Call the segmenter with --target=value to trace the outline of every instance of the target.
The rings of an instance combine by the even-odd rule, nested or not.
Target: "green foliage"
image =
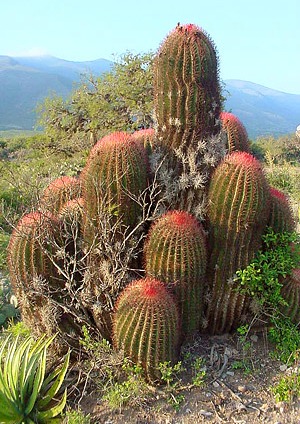
[[[0,230],[0,272],[6,272],[7,270],[7,263],[6,252],[9,241],[10,235]]]
[[[96,78],[91,76],[78,87],[66,101],[59,97],[48,98],[39,108],[40,116],[39,124],[45,128],[45,132],[54,140],[61,140],[58,144],[65,145],[67,139],[78,140],[78,143],[88,133],[92,133],[98,138],[102,137],[109,132],[135,130],[141,127],[148,128],[152,123],[152,70],[153,53],[135,54],[127,52],[116,61],[112,70]]]
[[[278,383],[274,386],[270,388],[271,391],[274,395],[277,402],[286,402],[291,403],[295,399],[299,398],[300,394],[300,377],[299,372],[293,372],[291,375],[283,376]]]
[[[284,302],[281,293],[282,286],[281,279],[291,273],[293,268],[297,267],[297,255],[294,254],[291,244],[300,239],[297,233],[275,233],[270,227],[262,238],[264,243],[264,249],[258,251],[255,257],[247,267],[241,270],[237,270],[236,274],[239,284],[239,290],[255,298],[261,306],[266,307],[279,308]]]
[[[270,340],[275,343],[276,354],[283,362],[289,362],[294,360],[297,351],[300,347],[300,334],[296,326],[291,321],[289,317],[283,315],[281,311],[286,302],[282,295],[283,278],[290,274],[295,267],[299,266],[299,256],[296,250],[292,248],[292,243],[299,243],[299,235],[295,233],[275,233],[270,227],[263,237],[264,245],[264,249],[257,252],[256,256],[252,262],[245,268],[236,272],[236,278],[239,284],[239,291],[246,293],[254,299],[258,309],[258,313],[267,316],[271,325],[269,332]]]
[[[89,424],[91,423],[90,414],[86,415],[79,409],[77,410],[70,410],[66,412],[64,420],[63,419],[62,424]]]
[[[105,392],[103,399],[107,401],[111,409],[117,409],[121,410],[125,406],[129,404],[139,403],[141,399],[147,392],[147,386],[145,381],[142,375],[142,367],[139,365],[132,365],[129,360],[125,358],[122,366],[123,371],[125,371],[126,377],[124,381],[120,382],[116,382],[109,388]]]
[[[67,394],[66,389],[61,396],[59,391],[63,383],[68,368],[70,352],[66,355],[63,364],[47,375],[46,368],[47,350],[54,337],[49,339],[41,338],[35,342],[29,337],[19,343],[18,337],[12,341],[10,336],[3,341],[0,351],[0,422],[15,424],[29,424],[38,423],[42,424],[60,422],[61,414],[66,404]]]

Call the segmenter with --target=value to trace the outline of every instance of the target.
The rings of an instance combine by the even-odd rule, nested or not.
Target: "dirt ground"
[[[241,343],[241,339],[237,335],[211,336],[198,336],[183,348],[182,355],[186,370],[180,374],[180,381],[175,392],[166,394],[166,389],[154,388],[152,394],[139,398],[136,405],[132,404],[113,411],[107,403],[93,394],[82,399],[80,406],[85,413],[89,413],[93,423],[110,424],[178,424],[211,423],[271,423],[284,424],[300,423],[300,399],[294,399],[288,403],[276,402],[274,395],[270,389],[284,376],[296,371],[297,366],[289,367],[269,355],[273,348],[267,339],[266,331],[251,334],[247,343]],[[196,357],[202,357],[205,372],[204,383],[201,387],[191,387],[192,374],[189,365]],[[174,407],[178,400],[178,406]]]

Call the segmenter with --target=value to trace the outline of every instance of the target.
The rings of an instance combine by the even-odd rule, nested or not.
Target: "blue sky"
[[[300,94],[300,0],[294,0],[205,0],[149,0],[145,2],[140,0],[0,0],[0,14],[1,18],[0,35],[0,55],[25,55],[37,53],[45,53],[68,60],[84,61],[101,58],[112,59],[114,54],[121,54],[128,50],[134,53],[156,51],[165,37],[178,23],[194,23],[201,27],[209,34],[216,44],[220,60],[220,75],[222,79],[240,79],[250,81],[285,92]]]

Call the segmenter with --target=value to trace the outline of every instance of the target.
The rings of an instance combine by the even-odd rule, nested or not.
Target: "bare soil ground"
[[[167,393],[166,389],[159,387],[150,389],[148,394],[142,395],[126,406],[116,410],[112,410],[109,405],[94,393],[83,398],[80,406],[83,412],[89,413],[93,423],[117,424],[190,424],[206,422],[211,423],[273,423],[284,424],[300,423],[300,402],[297,398],[288,403],[276,402],[274,395],[270,389],[284,376],[289,374],[295,370],[296,364],[290,369],[270,355],[274,348],[267,339],[266,331],[251,334],[246,347],[237,335],[211,336],[198,336],[183,348],[183,364],[186,370],[180,374],[180,381],[174,394]],[[204,358],[205,372],[204,384],[200,387],[191,387],[192,374],[189,365],[194,358],[199,356]],[[180,404],[175,409],[176,401]],[[186,359],[189,351],[189,359]]]

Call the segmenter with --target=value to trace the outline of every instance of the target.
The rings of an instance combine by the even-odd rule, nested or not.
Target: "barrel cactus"
[[[102,138],[92,149],[82,174],[83,197],[85,206],[84,223],[84,236],[85,240],[89,246],[95,242],[99,229],[99,220],[103,219],[103,214],[107,217],[115,217],[121,226],[133,229],[137,224],[140,216],[142,212],[137,200],[143,191],[147,188],[148,182],[148,165],[146,153],[144,147],[131,135],[124,132],[116,132]]]
[[[250,148],[247,131],[242,123],[234,114],[227,112],[221,112],[220,116],[221,124],[222,122],[222,127],[226,133],[227,137],[227,145],[228,153],[235,151],[243,151],[250,152]]]
[[[63,176],[58,178],[53,181],[46,187],[44,191],[40,202],[43,210],[46,210],[54,214],[57,214],[62,206],[69,200],[80,197],[81,189],[80,185],[80,181],[78,178],[66,176]]]
[[[277,233],[285,232],[290,232],[295,231],[295,221],[293,216],[293,212],[288,198],[283,192],[275,188],[271,187],[270,190],[270,212],[269,216],[268,225]]]
[[[293,270],[291,275],[286,278],[283,282],[283,286],[281,292],[282,297],[287,303],[287,305],[282,306],[281,310],[284,315],[290,318],[292,322],[296,325],[300,325],[300,269],[297,268]]]
[[[10,279],[13,290],[18,300],[21,312],[22,318],[29,327],[34,330],[39,328],[47,333],[47,329],[54,318],[54,310],[52,307],[51,300],[60,301],[64,285],[64,281],[57,270],[55,263],[60,267],[60,264],[56,257],[59,234],[59,227],[58,220],[52,215],[39,212],[33,212],[22,217],[13,232],[11,236],[8,248],[8,265],[10,273]],[[41,323],[45,323],[44,327]]]
[[[203,292],[207,262],[207,249],[206,236],[201,224],[191,215],[183,211],[170,211],[159,218],[151,227],[144,249],[144,254],[145,270],[148,275],[165,283],[174,293],[178,304],[182,322],[182,329],[183,335],[187,335],[199,329],[202,311],[203,297]]]
[[[158,367],[160,363],[167,362],[175,363],[178,359],[180,324],[179,315],[175,301],[163,283],[151,278],[147,278],[134,281],[126,287],[119,297],[116,304],[114,316],[113,331],[113,341],[115,348],[124,350],[124,354],[137,364],[142,366],[146,379],[153,383],[161,380],[161,374]]]
[[[248,265],[253,258],[255,253],[261,246],[261,237],[266,225],[269,212],[269,188],[260,164],[253,156],[245,152],[233,152],[225,157],[223,161],[216,169],[210,182],[208,197],[208,216],[211,252],[209,266],[209,281],[211,285],[211,296],[209,300],[207,316],[209,331],[213,333],[221,333],[230,331],[238,325],[247,303],[245,295],[240,294],[233,280],[235,271]]]
[[[160,47],[154,66],[154,104],[157,123],[157,138],[160,143],[169,148],[176,149],[181,146],[187,146],[196,145],[200,140],[217,133],[219,129],[218,121],[221,107],[220,96],[220,90],[218,74],[218,60],[214,44],[203,30],[193,24],[183,25],[178,24],[176,28],[170,33]]]

